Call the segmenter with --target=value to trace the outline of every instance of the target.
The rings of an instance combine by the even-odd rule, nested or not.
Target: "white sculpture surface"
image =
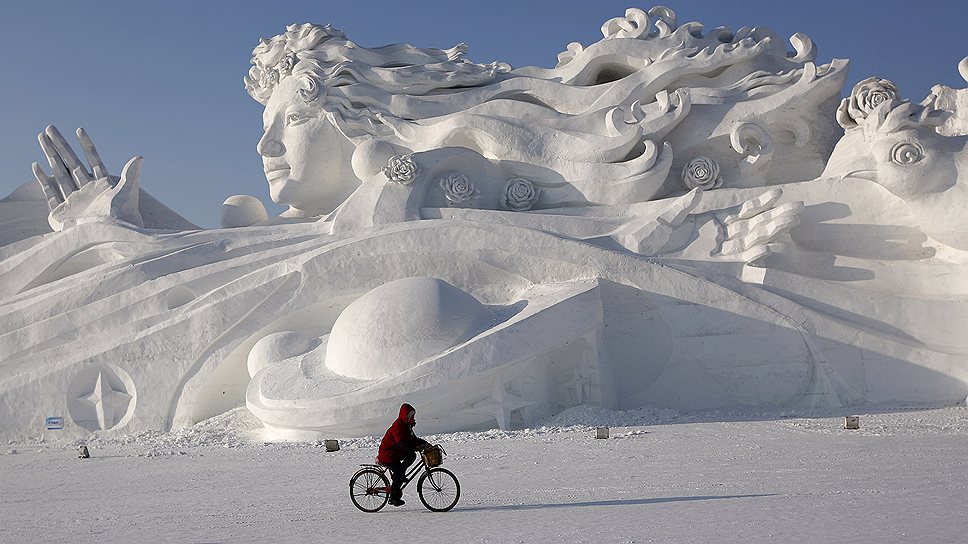
[[[827,408],[893,402],[944,402],[964,399],[968,388],[968,219],[967,91],[938,86],[920,106],[904,100],[891,81],[868,77],[841,101],[847,61],[818,65],[811,39],[795,33],[790,52],[768,28],[707,30],[699,23],[678,24],[673,10],[633,10],[602,25],[603,39],[588,46],[572,42],[551,69],[470,62],[462,44],[446,51],[399,45],[370,49],[355,44],[331,26],[295,25],[256,46],[244,88],[265,107],[259,146],[272,200],[289,208],[275,219],[252,197],[233,195],[222,205],[220,230],[200,231],[139,188],[140,156],[129,161],[118,178],[109,175],[87,133],[77,129],[86,167],[54,126],[38,136],[51,173],[34,163],[38,187],[22,187],[0,204],[0,435],[16,439],[38,435],[44,416],[68,416],[67,436],[178,428],[244,404],[265,424],[268,438],[316,438],[377,432],[402,400],[420,409],[427,432],[526,425],[583,402],[624,409],[649,405],[691,410],[755,407]]]
[[[245,227],[264,222],[268,220],[268,215],[264,206],[260,200],[254,197],[247,195],[234,195],[225,200],[223,204],[220,216],[220,223],[223,228]]]

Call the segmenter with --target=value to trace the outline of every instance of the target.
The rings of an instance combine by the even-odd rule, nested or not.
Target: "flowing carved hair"
[[[286,77],[300,78],[299,96],[324,111],[346,137],[357,143],[368,137],[381,138],[416,152],[451,146],[468,148],[547,189],[569,186],[560,200],[611,203],[650,200],[660,193],[672,165],[671,147],[662,140],[689,111],[691,87],[698,81],[715,83],[718,95],[743,95],[755,87],[761,95],[788,85],[791,75],[744,77],[724,70],[726,66],[766,54],[781,59],[779,66],[796,70],[813,51],[792,58],[763,31],[751,28],[725,37],[721,31],[703,36],[698,22],[675,27],[675,14],[666,8],[654,8],[647,13],[632,9],[623,17],[606,22],[602,29],[605,39],[587,48],[571,43],[554,69],[526,68],[515,70],[503,63],[478,64],[467,60],[463,43],[447,50],[419,48],[404,44],[373,48],[360,47],[331,25],[290,25],[285,33],[263,41],[253,50],[252,67],[244,80],[247,93],[265,105],[279,81]],[[813,49],[807,38],[802,48]]]

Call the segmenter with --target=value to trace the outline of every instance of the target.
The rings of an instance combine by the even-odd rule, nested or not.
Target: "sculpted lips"
[[[264,168],[267,180],[271,181],[288,175],[290,171],[290,168],[288,164],[266,164]]]

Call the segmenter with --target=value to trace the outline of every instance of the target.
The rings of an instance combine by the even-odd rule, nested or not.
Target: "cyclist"
[[[428,442],[416,436],[413,431],[415,424],[415,410],[410,404],[404,403],[400,408],[398,417],[386,432],[380,444],[377,458],[378,462],[387,466],[391,472],[392,478],[391,492],[388,503],[394,506],[401,506],[406,503],[402,499],[402,486],[405,479],[407,469],[416,459],[416,451],[420,451],[429,446]]]

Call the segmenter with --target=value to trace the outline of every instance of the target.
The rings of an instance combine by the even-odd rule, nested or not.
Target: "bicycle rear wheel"
[[[460,486],[456,476],[447,469],[439,468],[432,468],[423,474],[418,481],[417,490],[420,498],[425,507],[434,512],[444,512],[453,508],[458,502],[460,495]]]
[[[351,501],[359,510],[370,513],[379,511],[388,503],[390,484],[383,472],[373,468],[365,468],[358,471],[351,479],[349,484]]]

